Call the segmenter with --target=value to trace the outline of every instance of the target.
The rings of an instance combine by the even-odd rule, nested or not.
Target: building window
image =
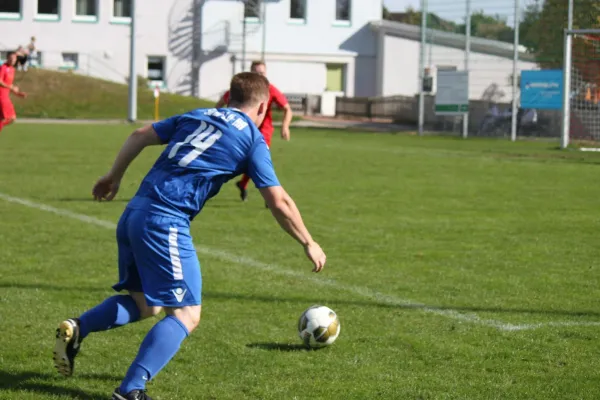
[[[20,19],[21,13],[21,0],[0,0],[0,19]]]
[[[148,56],[147,63],[147,79],[153,83],[157,83],[161,85],[165,82],[166,78],[165,61],[165,57],[159,56]]]
[[[37,10],[35,18],[39,20],[54,20],[59,21],[59,11],[60,13],[59,6],[60,8],[59,0],[37,0]]]
[[[336,21],[341,22],[349,23],[350,22],[351,14],[351,0],[336,0]]]
[[[32,56],[30,53],[29,62],[30,67],[42,67],[43,64],[42,59],[43,61],[43,56],[42,52],[38,51],[36,51]]]
[[[290,19],[295,20],[306,20],[306,0],[291,0],[290,9]]]
[[[130,23],[131,19],[131,0],[113,0],[113,13],[111,21],[115,23]]]
[[[249,19],[253,19],[257,20],[260,19],[260,0],[245,0],[244,5],[244,18]]]
[[[75,5],[75,19],[81,21],[89,21],[94,22],[98,20],[98,5],[97,0],[76,0]]]
[[[74,70],[78,69],[78,54],[76,53],[62,53],[62,65],[59,69]]]

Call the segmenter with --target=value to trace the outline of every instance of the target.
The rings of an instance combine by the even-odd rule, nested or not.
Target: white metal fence
[[[418,96],[418,129],[420,134],[437,127],[431,121],[450,120],[455,123],[443,124],[443,130],[451,129],[463,136],[505,136],[515,141],[520,135],[561,137],[561,125],[564,116],[562,110],[530,109],[521,107],[521,75],[523,71],[562,68],[562,40],[565,28],[571,29],[577,7],[583,7],[585,0],[580,3],[569,0],[563,0],[563,4],[546,0],[546,3],[558,3],[554,8],[546,7],[542,0],[421,0],[421,11],[407,11],[405,18],[420,18],[421,34],[419,70],[420,90]],[[469,75],[468,92],[470,103],[469,112],[451,117],[430,118],[432,104],[435,100],[437,70],[448,68],[467,71]],[[586,16],[576,14],[580,25],[592,25],[592,20],[585,20]],[[545,45],[545,41],[559,47],[561,51],[555,53]],[[450,42],[463,44],[458,48],[449,46]],[[568,105],[568,96],[564,105]]]

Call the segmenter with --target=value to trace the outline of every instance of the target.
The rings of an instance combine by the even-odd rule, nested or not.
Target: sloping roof
[[[396,36],[411,40],[421,41],[421,27],[417,26],[393,21],[383,20],[370,22],[370,27],[374,30],[381,31],[385,34]],[[494,40],[471,37],[471,51],[486,54],[513,59],[514,44]],[[466,36],[465,35],[429,29],[427,31],[427,43],[433,42],[434,44],[459,49],[465,49]],[[535,56],[526,52],[525,46],[519,46],[519,60],[524,61],[535,62]]]

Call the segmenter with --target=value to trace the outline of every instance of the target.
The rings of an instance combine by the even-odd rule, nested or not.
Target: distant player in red
[[[7,61],[0,68],[0,132],[6,126],[12,123],[16,120],[16,115],[15,110],[10,98],[10,92],[20,97],[26,97],[25,93],[20,91],[18,87],[13,84],[15,73],[15,65],[17,60],[17,56],[15,52],[10,52],[7,57]]]
[[[274,102],[278,107],[283,109],[284,114],[281,132],[281,136],[285,141],[290,141],[290,125],[293,117],[293,113],[287,99],[272,83],[270,86],[270,98],[268,104],[268,110],[264,120],[259,129],[263,136],[269,148],[274,131],[272,113],[272,106]],[[248,195],[247,188],[250,178],[244,174],[242,178],[236,185],[240,191],[240,196],[242,201],[246,201]],[[251,66],[251,72],[257,73],[266,77],[266,64],[262,61],[254,61]],[[221,108],[227,105],[229,101],[229,92],[226,92],[216,106],[217,108]]]

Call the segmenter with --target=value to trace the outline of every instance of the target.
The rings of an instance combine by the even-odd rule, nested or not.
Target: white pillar
[[[466,0],[466,15],[465,22],[466,20],[465,32],[466,36],[465,45],[465,54],[464,67],[466,72],[470,75],[469,71],[470,65],[471,36],[471,0]],[[462,134],[463,138],[468,138],[469,114],[469,110],[464,114],[463,121],[463,130]],[[467,87],[467,93],[469,94],[469,87]],[[470,99],[470,97],[468,94],[467,98]],[[470,79],[467,81],[470,82]]]
[[[418,134],[423,136],[424,130],[425,94],[423,89],[423,85],[425,76],[424,72],[425,66],[426,35],[427,27],[427,0],[421,0],[421,11],[422,15],[421,22],[421,40],[420,47],[419,70],[419,92]]]
[[[518,73],[519,52],[520,10],[520,0],[515,0],[515,8],[514,12],[515,14],[514,33],[513,65],[512,88],[512,94],[513,100],[512,109],[511,132],[511,140],[516,141],[517,137],[518,115],[518,101],[517,97],[518,91],[519,78]]]
[[[130,7],[131,18],[130,27],[130,57],[129,80],[128,103],[128,121],[133,122],[137,121],[137,83],[136,60],[136,38],[135,23],[136,19],[135,15],[136,5],[136,0],[131,0]]]

